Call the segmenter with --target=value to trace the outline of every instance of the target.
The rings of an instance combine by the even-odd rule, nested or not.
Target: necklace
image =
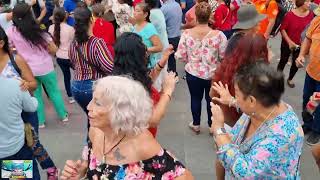
[[[113,149],[119,145],[126,136],[125,134],[114,146],[113,145],[111,149],[106,152],[105,151],[105,135],[104,138],[103,153],[103,165],[106,161],[106,155],[113,151]]]
[[[257,129],[256,132],[258,132],[262,126],[270,117],[275,111],[277,106],[275,106],[272,110],[267,116]]]

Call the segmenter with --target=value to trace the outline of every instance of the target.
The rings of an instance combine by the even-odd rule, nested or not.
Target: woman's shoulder
[[[159,153],[159,152],[162,148],[161,146],[148,130],[144,130],[143,132],[136,136],[134,140],[133,141],[134,146],[138,148],[137,149],[138,155],[140,160],[148,159],[152,158],[154,156]]]

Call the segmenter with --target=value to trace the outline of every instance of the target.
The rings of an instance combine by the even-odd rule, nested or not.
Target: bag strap
[[[79,58],[86,62],[89,66],[95,70],[100,74],[104,76],[108,75],[107,74],[99,68],[99,67],[92,63],[84,57],[83,53],[82,53],[80,45],[78,44],[76,48],[77,52],[78,52]]]
[[[10,52],[9,54],[9,58],[12,65],[17,72],[20,76],[21,78],[21,73],[22,75],[21,70],[18,66],[12,54]]]

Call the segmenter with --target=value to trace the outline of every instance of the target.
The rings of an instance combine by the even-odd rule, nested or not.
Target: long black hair
[[[55,8],[53,13],[54,19],[54,31],[53,35],[55,44],[59,47],[61,42],[60,41],[60,37],[61,31],[60,24],[64,21],[66,17],[66,13],[64,8],[62,7],[59,7]]]
[[[74,27],[75,31],[75,40],[79,43],[83,43],[87,41],[88,41],[89,37],[88,31],[89,29],[89,25],[91,22],[91,12],[88,8],[84,7],[79,7],[75,9],[74,13],[75,23]]]
[[[8,39],[8,38],[3,28],[0,26],[0,40],[4,41],[4,45],[2,49],[3,49],[3,51],[9,54],[10,54],[9,46]]]
[[[149,76],[149,71],[147,67],[147,56],[146,47],[143,43],[142,39],[139,35],[130,32],[126,32],[121,35],[117,40],[115,47],[115,55],[114,64],[113,75],[130,75],[133,79],[142,83],[146,90],[151,93],[152,80]]]
[[[47,50],[48,42],[46,41],[44,36],[46,32],[40,28],[40,25],[36,23],[32,13],[31,8],[28,4],[24,3],[19,3],[14,7],[13,12],[13,23],[14,25],[21,34],[30,44],[31,45],[38,47],[39,49],[43,49]]]

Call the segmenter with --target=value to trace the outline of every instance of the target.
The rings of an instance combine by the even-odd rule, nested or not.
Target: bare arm
[[[225,170],[221,163],[217,160],[216,159],[215,167],[216,165],[215,169],[216,167],[216,176],[217,180],[224,180],[225,178]]]
[[[269,39],[270,34],[275,23],[275,19],[273,18],[274,19],[269,19],[269,23],[268,24],[267,29],[264,35],[266,39]]]
[[[149,121],[150,128],[151,127],[157,127],[160,122],[163,118],[165,114],[170,101],[175,88],[176,82],[176,78],[175,76],[176,74],[172,72],[170,72],[166,77],[163,83],[163,91],[159,101],[155,107],[153,111],[152,115]]]
[[[159,37],[155,35],[153,35],[150,39],[153,45],[153,46],[148,48],[148,52],[153,53],[161,52],[163,50],[163,46]]]
[[[319,144],[311,147],[313,148],[311,149],[312,151],[313,156],[318,166],[318,167],[320,171],[320,145]]]
[[[299,56],[304,57],[309,53],[310,45],[311,47],[311,41],[312,43],[311,39],[310,39],[306,37],[303,42],[301,48]]]
[[[58,48],[53,41],[50,41],[48,44],[47,49],[50,55],[55,56],[56,52],[57,52]]]
[[[289,46],[290,49],[296,46],[297,46],[297,44],[293,42],[286,32],[285,30],[281,30],[281,34],[282,36],[285,40]]]
[[[22,88],[24,88],[30,92],[33,92],[37,87],[37,83],[29,66],[25,61],[20,55],[16,55],[16,56],[15,60],[18,66],[21,71],[21,78],[24,80],[22,84],[21,83]]]
[[[45,16],[47,12],[47,10],[45,4],[45,0],[43,2],[43,6],[41,7],[41,11],[39,17],[38,16],[37,20],[39,24]]]
[[[168,60],[170,55],[174,52],[173,47],[171,44],[163,53],[162,57],[156,65],[150,72],[149,76],[152,80],[154,83],[158,77],[160,73],[167,63]]]
[[[177,180],[194,180],[194,178],[189,170],[186,170],[183,175],[176,178],[174,179]]]

